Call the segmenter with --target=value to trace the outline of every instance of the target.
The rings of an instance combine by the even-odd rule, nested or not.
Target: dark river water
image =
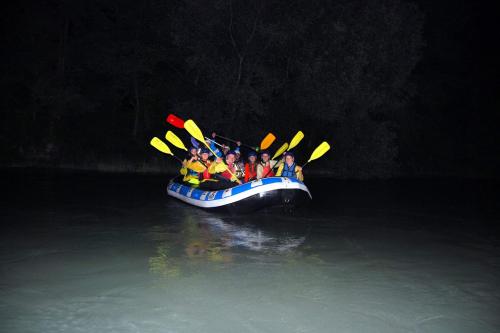
[[[314,199],[311,206],[291,213],[265,212],[238,216],[220,215],[193,208],[165,195],[168,177],[18,170],[3,171],[2,182],[0,264],[0,332],[359,332],[500,332],[500,259],[498,183],[444,180],[382,181],[345,181],[322,179],[305,179]]]

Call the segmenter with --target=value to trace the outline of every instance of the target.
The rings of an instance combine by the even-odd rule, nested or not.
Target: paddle
[[[272,160],[273,160],[277,157],[281,155],[289,148],[289,145],[286,141],[277,151],[272,158]]]
[[[205,139],[203,134],[199,128],[193,120],[190,119],[184,122],[184,127],[189,133],[189,134],[201,143],[202,143],[212,152],[214,156],[218,155],[211,149],[210,145],[206,143]],[[233,173],[226,165],[226,168],[229,173],[235,178],[238,184],[242,184],[239,180]]]
[[[175,134],[170,131],[168,131],[166,136],[169,141],[177,147],[181,149],[187,150],[181,139],[176,136]],[[191,142],[196,149],[198,149],[199,145],[197,141],[192,137],[191,138]],[[209,168],[201,158],[197,160],[197,161],[202,164],[205,168]],[[198,172],[200,171],[196,170],[194,170]],[[196,155],[200,156],[199,154]]]
[[[310,162],[319,158],[325,154],[329,149],[330,151],[330,145],[325,141],[324,141],[314,150],[309,159],[302,167],[302,168]]]
[[[259,148],[258,147],[254,147],[244,144],[240,142],[236,140],[232,139],[222,136],[215,134],[215,136],[230,142],[236,143],[237,144],[239,142],[240,144],[240,145],[244,146],[253,150],[257,150],[258,152]]]
[[[182,160],[173,154],[169,147],[163,141],[156,137],[153,137],[150,142],[151,147],[152,146],[161,152],[172,156],[182,163]]]
[[[191,136],[190,139],[190,143],[191,141],[192,146],[198,149],[199,148],[199,144],[197,140],[196,142],[196,139]]]
[[[166,119],[166,121],[175,127],[183,129],[184,127],[184,121],[180,118],[172,114],[169,114]]]
[[[215,141],[214,140],[207,137],[204,138],[209,141],[214,143],[216,145],[222,148],[224,148],[224,145],[221,144]]]
[[[288,148],[288,150],[290,150],[299,144],[300,142],[304,137],[304,136],[303,132],[299,130],[296,134],[292,139]]]
[[[242,145],[256,151],[264,150],[270,147],[275,140],[276,138],[273,133],[268,133],[261,142],[260,147],[252,147],[244,144],[240,144]],[[208,140],[221,147],[225,147],[223,145],[207,137],[204,138]],[[217,136],[232,142],[237,142],[230,139],[216,135]]]
[[[276,138],[273,133],[268,133],[265,138],[261,141],[260,147],[252,147],[248,145],[239,143],[242,145],[256,151],[263,150],[269,148]],[[178,128],[184,128],[184,120],[178,117],[173,114],[169,114],[166,119],[167,122],[174,126]],[[235,143],[239,141],[218,135],[215,135],[225,140]],[[212,140],[213,142],[217,144],[216,142]]]
[[[270,147],[273,142],[274,142],[276,138],[273,133],[268,133],[265,138],[261,141],[260,148],[260,150],[264,150]]]
[[[185,146],[180,138],[176,136],[173,132],[169,130],[166,134],[165,137],[167,140],[168,141],[176,147],[180,149],[182,149],[186,151],[188,150]]]
[[[249,145],[240,142],[233,139],[222,136],[215,134],[215,136],[230,142],[237,143],[239,142],[241,146],[244,146],[258,152],[258,151],[266,149],[273,143],[276,138],[272,133],[268,133],[265,138],[261,141],[261,143],[260,147],[253,147]]]

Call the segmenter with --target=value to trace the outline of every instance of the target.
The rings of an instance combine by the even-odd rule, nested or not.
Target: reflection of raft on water
[[[260,227],[254,224],[248,224],[240,225],[239,221],[235,223],[228,222],[216,217],[208,217],[201,220],[210,226],[213,233],[218,236],[225,247],[240,247],[255,251],[268,251],[285,252],[290,251],[298,247],[305,241],[307,232],[304,230],[297,232],[296,228],[291,228],[286,222],[286,229],[279,231],[276,223],[266,223],[266,228]]]
[[[174,178],[168,185],[168,194],[187,203],[198,207],[210,209],[221,208],[225,208],[235,212],[242,211],[250,211],[268,207],[279,206],[294,206],[308,201],[312,198],[308,189],[304,183],[294,178],[280,177],[270,177],[235,186],[231,188],[215,191],[207,191],[202,189],[194,188],[183,183],[178,178]]]

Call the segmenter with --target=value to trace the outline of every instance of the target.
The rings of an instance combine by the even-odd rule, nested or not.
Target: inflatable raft
[[[252,211],[268,207],[281,206],[292,207],[312,199],[310,192],[304,183],[294,178],[280,177],[270,177],[242,184],[226,189],[214,191],[209,191],[192,187],[181,182],[179,178],[175,178],[171,180],[168,186],[168,195],[169,195],[194,206],[207,209],[223,209],[235,212]]]

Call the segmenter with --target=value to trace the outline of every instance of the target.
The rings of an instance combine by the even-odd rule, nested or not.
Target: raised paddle
[[[163,141],[156,137],[153,137],[150,142],[151,147],[152,146],[161,152],[172,156],[182,163],[182,160],[173,154],[169,147]]]
[[[263,139],[261,142],[260,147],[252,147],[245,144],[240,144],[242,145],[256,151],[259,151],[264,150],[270,147],[275,140],[276,138],[273,133],[268,133]],[[223,147],[224,146],[211,139],[206,137],[205,139],[209,140],[217,145],[221,147]],[[215,135],[223,139],[233,142],[237,143],[236,141],[217,135]]]
[[[289,145],[286,141],[277,151],[272,158],[272,160],[273,160],[277,157],[281,155],[289,148]]]
[[[253,150],[258,151],[260,150],[260,147],[253,147],[249,145],[242,143],[239,141],[229,138],[215,134],[215,136],[227,141],[232,142],[237,144],[239,142],[241,146],[244,146]]]
[[[184,121],[180,118],[172,114],[169,114],[166,119],[166,121],[175,127],[183,129],[184,127]]]
[[[193,147],[195,147],[197,149],[199,148],[199,144],[197,140],[196,142],[196,139],[191,136],[190,139],[190,141]]]
[[[260,146],[260,150],[264,150],[269,148],[275,140],[276,138],[274,134],[270,133],[268,133],[261,142]]]
[[[218,155],[211,149],[210,145],[206,143],[205,139],[203,134],[199,128],[193,120],[190,119],[184,122],[184,127],[189,133],[189,134],[201,143],[202,143],[212,152],[214,156]],[[239,180],[233,173],[226,165],[226,168],[229,173],[235,178],[238,184],[242,184]]]
[[[180,138],[176,136],[173,132],[169,130],[166,134],[165,136],[166,140],[172,144],[176,147],[180,149],[182,149],[186,151],[188,150],[185,146]]]
[[[212,142],[216,145],[222,148],[225,146],[215,141],[214,140],[207,137],[205,137],[205,139],[211,142]]]
[[[296,134],[292,139],[290,142],[288,149],[289,150],[293,149],[296,145],[297,146],[304,137],[304,136],[303,132],[299,130]]]
[[[330,151],[330,145],[325,141],[324,141],[314,150],[309,159],[302,167],[302,168],[310,162],[319,158],[325,154],[329,149]]]

